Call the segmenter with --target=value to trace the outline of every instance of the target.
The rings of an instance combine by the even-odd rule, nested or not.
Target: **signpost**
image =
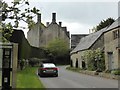
[[[0,43],[0,78],[3,78],[1,79],[0,80],[2,90],[10,90],[11,88],[15,88],[16,84],[16,78],[17,64],[17,47],[18,49],[17,44],[5,43]]]

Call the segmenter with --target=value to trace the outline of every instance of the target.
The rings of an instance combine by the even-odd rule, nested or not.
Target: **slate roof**
[[[108,27],[106,27],[102,29],[101,30],[94,33],[90,34],[87,36],[81,39],[79,43],[76,47],[76,48],[71,51],[71,54],[76,52],[88,49],[92,46],[95,42],[103,33],[113,29],[114,28],[118,27],[119,25],[120,27],[120,16],[113,24]]]
[[[87,49],[89,49],[98,38],[107,30],[107,27],[102,29],[101,30],[91,34],[87,36],[82,38],[79,43],[76,47],[71,53],[75,53],[75,52]]]

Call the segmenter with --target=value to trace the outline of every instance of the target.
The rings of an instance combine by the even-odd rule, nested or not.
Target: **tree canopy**
[[[39,10],[34,7],[35,8],[31,8],[30,9],[28,0],[13,0],[15,1],[11,2],[11,5],[10,5],[4,1],[2,0],[0,2],[0,22],[1,20],[0,25],[0,32],[2,35],[1,41],[2,40],[3,42],[8,40],[6,39],[9,38],[11,35],[13,28],[18,28],[19,26],[20,21],[23,21],[27,23],[28,24],[28,28],[30,28],[35,22],[34,23],[33,19],[37,14],[41,14],[38,12],[41,10]],[[28,6],[23,10],[21,10],[21,7],[25,7],[23,6]],[[8,20],[6,23],[6,19],[7,20],[9,19],[9,23]],[[14,24],[12,23],[10,22],[14,22]]]
[[[54,40],[49,42],[49,43],[47,47],[47,48],[52,54],[53,55],[57,57],[60,57],[65,55],[68,54],[69,50],[69,48],[67,44],[64,40],[58,38]]]
[[[96,32],[106,27],[111,25],[115,20],[113,18],[109,18],[105,20],[102,20],[97,26],[93,27],[92,31]]]

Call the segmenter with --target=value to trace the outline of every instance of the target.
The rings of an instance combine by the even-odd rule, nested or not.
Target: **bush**
[[[20,70],[24,70],[23,69],[25,66],[25,60],[23,59],[21,60],[20,61]]]
[[[30,59],[29,60],[29,65],[31,65],[33,67],[37,65],[39,65],[41,60],[37,58],[32,58]]]
[[[112,70],[111,73],[115,75],[120,75],[120,70]]]
[[[100,72],[105,70],[105,60],[103,51],[98,48],[99,49],[93,50],[89,50],[85,51],[82,57],[83,60],[85,60],[85,62],[88,62],[86,63],[88,67],[87,66],[87,70],[93,71],[97,71]]]

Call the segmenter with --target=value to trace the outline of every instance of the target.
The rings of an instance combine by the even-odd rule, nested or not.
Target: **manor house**
[[[28,42],[29,42],[31,46],[38,47],[46,47],[49,43],[50,42],[57,38],[59,38],[65,40],[65,41],[68,45],[69,46],[70,46],[70,42],[69,31],[67,31],[67,27],[62,27],[62,22],[59,22],[59,25],[56,21],[56,13],[52,13],[52,21],[51,23],[47,22],[46,25],[46,27],[41,21],[41,14],[38,15],[37,19],[37,23],[27,32],[27,36]]]

